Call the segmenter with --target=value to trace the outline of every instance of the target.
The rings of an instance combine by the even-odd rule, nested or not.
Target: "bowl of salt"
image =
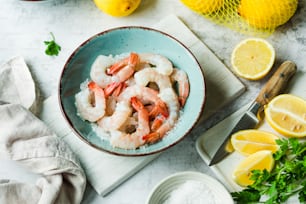
[[[194,204],[204,203],[215,204],[221,203],[224,204],[233,204],[234,202],[230,194],[224,186],[219,182],[215,179],[205,174],[199,172],[189,171],[182,172],[176,173],[167,177],[157,184],[150,193],[146,202],[146,204],[187,204],[185,203]]]

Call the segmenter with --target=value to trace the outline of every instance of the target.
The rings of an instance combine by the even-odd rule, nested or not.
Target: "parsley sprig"
[[[44,44],[48,46],[47,47],[45,51],[46,54],[52,56],[56,55],[56,57],[59,53],[61,49],[61,47],[55,42],[55,38],[52,32],[50,34],[52,38],[52,40],[48,41],[44,41]]]
[[[271,172],[264,170],[253,170],[250,180],[254,180],[254,183],[243,190],[239,192],[232,192],[232,196],[237,203],[263,203],[267,204],[282,203],[288,200],[293,195],[298,195],[299,203],[306,203],[306,143],[295,138],[291,138],[287,139],[280,139],[276,141],[279,146],[279,150],[274,153],[273,156],[275,160],[275,166]]]

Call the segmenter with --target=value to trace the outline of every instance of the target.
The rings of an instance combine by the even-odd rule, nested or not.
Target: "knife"
[[[255,128],[256,126],[261,120],[260,114],[261,114],[263,110],[265,105],[274,97],[283,92],[292,76],[294,75],[297,69],[295,63],[288,61],[284,61],[279,67],[264,86],[261,90],[257,97],[247,110],[242,116],[238,122],[228,135],[227,135],[225,139],[214,155],[210,162],[209,166],[216,164],[222,160],[232,152],[229,148],[231,135],[238,131],[246,129]]]

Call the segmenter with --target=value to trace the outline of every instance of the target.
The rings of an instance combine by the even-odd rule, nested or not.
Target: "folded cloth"
[[[35,113],[38,109],[38,105],[37,94],[38,92],[36,88],[30,72],[23,58],[19,56],[13,58],[4,64],[0,68],[0,101],[4,101],[17,104],[20,104],[27,108],[31,111]]]
[[[24,106],[20,104],[3,102],[4,101],[9,101],[1,97],[0,108],[0,160],[11,160],[17,162],[32,172],[40,175],[37,179],[35,184],[27,183],[16,180],[0,179],[0,203],[21,203],[25,204],[29,203],[50,204],[56,203],[65,204],[75,204],[81,202],[86,186],[86,179],[85,174],[78,160],[67,144],[61,139],[31,112]],[[2,86],[0,86],[0,92],[2,92]]]

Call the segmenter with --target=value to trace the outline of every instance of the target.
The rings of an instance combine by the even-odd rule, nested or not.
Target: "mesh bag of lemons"
[[[241,33],[257,36],[265,36],[269,35],[274,32],[275,28],[285,23],[293,16],[297,9],[298,4],[298,0],[180,0],[184,5],[203,16],[218,24],[228,27]]]

